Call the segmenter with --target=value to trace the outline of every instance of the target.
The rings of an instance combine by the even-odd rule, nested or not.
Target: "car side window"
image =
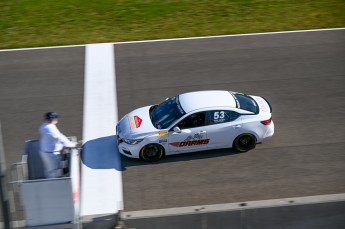
[[[206,115],[205,112],[200,112],[198,113],[192,114],[187,117],[181,121],[175,126],[177,126],[181,129],[186,129],[198,127],[204,126],[205,124]]]
[[[209,122],[210,125],[223,123],[228,122],[230,122],[236,119],[240,116],[240,114],[234,111],[224,110],[214,110],[208,112]]]

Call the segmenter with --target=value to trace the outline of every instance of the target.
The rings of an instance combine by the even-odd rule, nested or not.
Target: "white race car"
[[[274,125],[272,119],[272,109],[270,103],[262,97],[246,95],[241,93],[226,91],[200,91],[181,94],[167,99],[159,105],[152,105],[136,109],[123,117],[118,123],[116,127],[118,147],[120,153],[128,157],[136,158],[140,158],[146,161],[156,161],[167,155],[222,148],[233,148],[238,151],[245,152],[254,148],[258,142],[261,142],[273,136],[274,132]]]

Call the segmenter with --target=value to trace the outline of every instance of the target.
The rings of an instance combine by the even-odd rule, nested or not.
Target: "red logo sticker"
[[[138,128],[139,128],[142,122],[142,119],[140,117],[136,116],[134,116],[135,127]]]

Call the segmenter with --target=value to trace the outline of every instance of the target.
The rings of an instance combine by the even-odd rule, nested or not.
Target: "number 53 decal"
[[[225,118],[225,112],[223,111],[217,112],[219,111],[215,112],[214,113],[214,120],[223,119]]]

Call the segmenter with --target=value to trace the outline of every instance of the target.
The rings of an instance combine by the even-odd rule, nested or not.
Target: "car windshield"
[[[236,101],[237,105],[238,108],[252,112],[256,114],[259,113],[259,108],[257,104],[254,99],[249,96],[242,94],[236,93],[234,94],[233,94]]]
[[[153,125],[158,129],[163,129],[167,128],[173,123],[184,115],[185,115],[185,112],[181,106],[179,102],[179,98],[180,97],[176,96],[166,100],[159,105],[155,107],[152,110],[150,115]]]

